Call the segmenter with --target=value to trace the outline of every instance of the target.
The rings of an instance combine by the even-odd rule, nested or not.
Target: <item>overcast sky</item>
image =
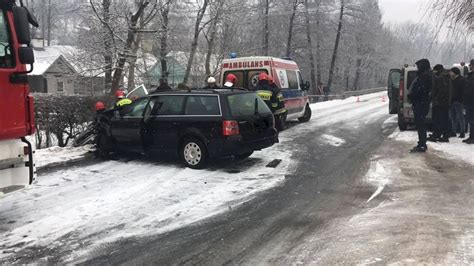
[[[429,4],[430,0],[379,0],[379,5],[381,9],[383,14],[383,19],[382,17],[384,23],[396,23],[410,21],[417,23],[422,21],[427,18],[426,11]]]

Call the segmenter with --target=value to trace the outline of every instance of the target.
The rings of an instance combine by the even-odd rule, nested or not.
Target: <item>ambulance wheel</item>
[[[407,123],[403,122],[399,122],[398,124],[400,132],[401,131],[406,131],[408,127]]]
[[[286,113],[282,113],[284,114],[280,114],[276,116],[275,115],[276,128],[278,131],[282,131],[286,129],[286,120],[287,116]]]
[[[312,113],[311,109],[310,108],[309,104],[307,104],[305,108],[304,116],[297,119],[301,122],[307,122],[311,119]]]

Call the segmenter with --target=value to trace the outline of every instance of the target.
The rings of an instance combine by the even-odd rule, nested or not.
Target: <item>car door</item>
[[[143,113],[150,99],[151,98],[141,98],[129,105],[125,106],[121,110],[117,110],[114,114],[114,118],[111,119],[111,134],[120,145],[119,148],[124,148],[130,150],[141,150],[142,146]]]
[[[153,107],[150,113],[150,116],[145,118],[145,134],[144,141],[145,148],[151,151],[164,150],[173,150],[177,148],[177,144],[179,140],[179,136],[182,119],[184,102],[186,95],[159,95],[152,98],[150,103]]]
[[[398,113],[399,105],[400,85],[401,73],[401,69],[391,69],[389,72],[387,88],[387,92],[389,100],[389,114],[396,114]]]

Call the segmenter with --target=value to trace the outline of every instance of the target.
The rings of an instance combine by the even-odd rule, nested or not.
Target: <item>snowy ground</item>
[[[90,145],[79,147],[66,147],[62,148],[57,146],[52,147],[43,149],[35,150],[36,164],[35,162],[37,168],[41,168],[47,166],[55,165],[67,162],[84,158],[86,154],[94,150],[94,146]]]
[[[456,137],[450,138],[450,143],[437,143],[429,142],[428,145],[429,150],[427,151],[433,150],[442,157],[446,157],[447,159],[463,161],[469,164],[474,165],[474,145],[469,145],[462,142],[462,139]],[[389,138],[394,140],[412,143],[414,147],[418,140],[417,131],[404,131],[402,132],[397,129]]]
[[[138,159],[98,162],[92,165],[69,168],[39,176],[39,183],[24,190],[9,194],[3,198],[0,207],[0,221],[3,226],[0,230],[0,261],[16,253],[23,252],[30,254],[47,249],[63,251],[70,262],[76,262],[101,245],[129,237],[137,237],[158,234],[191,224],[233,208],[253,198],[260,193],[283,183],[286,175],[291,173],[298,163],[292,160],[292,152],[299,148],[292,145],[292,140],[305,132],[318,129],[319,125],[340,124],[349,129],[362,126],[387,114],[387,108],[381,108],[388,104],[381,99],[385,92],[381,92],[360,97],[360,103],[355,96],[347,99],[312,104],[313,118],[309,123],[295,125],[281,134],[279,144],[255,154],[250,158],[241,162],[225,161],[206,170],[193,170],[185,168],[173,161]],[[85,148],[53,148],[37,151],[37,167],[79,158],[89,151],[90,147]],[[338,132],[328,131],[319,138],[315,140],[337,148],[347,142],[337,136]],[[264,167],[273,159],[283,159],[282,163],[275,169]],[[362,114],[373,109],[373,114],[367,116]]]

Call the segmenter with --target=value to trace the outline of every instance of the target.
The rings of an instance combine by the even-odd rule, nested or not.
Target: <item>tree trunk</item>
[[[356,63],[356,70],[355,77],[353,85],[352,90],[355,91],[359,90],[359,82],[360,78],[361,70],[362,59],[361,58],[357,58]]]
[[[329,72],[329,76],[327,86],[331,89],[333,78],[335,65],[337,57],[338,48],[341,35],[342,26],[343,22],[344,10],[345,6],[344,4],[344,0],[341,0],[340,3],[341,6],[338,27],[337,32],[334,49],[333,53]]]
[[[269,0],[264,0],[264,5],[265,3],[264,10],[264,23],[263,42],[263,55],[268,56],[269,52]]]
[[[115,92],[112,88],[112,76],[113,60],[112,39],[113,37],[109,31],[106,25],[103,25],[103,33],[105,37],[103,42],[104,54],[103,53],[104,61],[104,69],[105,76],[104,80],[105,84],[105,91],[109,91],[112,95]],[[110,22],[110,10],[111,0],[102,0],[102,15],[104,23],[109,24]]]
[[[321,68],[322,70],[321,63],[322,58],[321,53],[321,30],[320,28],[321,14],[320,10],[321,6],[321,0],[317,0],[316,17],[316,74],[317,84],[322,83],[322,79]]]
[[[194,57],[197,49],[199,35],[202,29],[201,26],[201,22],[203,18],[207,8],[209,1],[210,0],[204,0],[202,6],[198,11],[194,29],[194,35],[193,40],[191,44],[191,49],[188,61],[184,78],[183,83],[187,85],[191,70],[194,61]]]
[[[138,32],[137,25],[139,19],[142,15],[146,7],[150,3],[147,1],[141,1],[138,10],[131,16],[130,20],[130,24],[127,37],[125,46],[122,52],[118,54],[118,57],[112,80],[112,90],[117,89],[120,83],[123,79],[123,73],[125,64],[127,60],[127,56],[128,56],[130,52],[134,41]]]
[[[162,23],[160,33],[160,54],[161,74],[161,78],[167,80],[169,75],[166,57],[168,52],[167,49],[168,43],[169,21],[169,14],[171,2],[173,0],[168,0],[163,6],[161,10]]]
[[[292,8],[292,12],[290,16],[289,24],[288,35],[287,44],[286,57],[291,57],[292,40],[293,34],[294,19],[295,19],[297,8],[299,4],[299,0],[294,0]]]
[[[48,0],[48,5],[47,22],[47,40],[47,45],[50,46],[51,44],[51,0]]]
[[[211,74],[210,63],[213,52],[214,52],[215,40],[217,32],[217,27],[223,7],[224,1],[218,1],[213,20],[210,27],[209,32],[208,47],[205,60],[205,67],[206,75],[208,78]]]
[[[132,43],[129,66],[128,81],[127,87],[129,88],[129,91],[133,90],[136,86],[135,82],[135,78],[136,64],[138,56],[137,54],[141,43],[142,38],[142,34],[140,33],[136,33],[134,37],[135,37]],[[144,28],[143,13],[142,13],[139,19],[139,24],[140,24],[139,28]]]
[[[310,65],[310,74],[312,90],[312,94],[317,95],[315,94],[319,94],[317,91],[318,85],[316,81],[315,72],[315,65],[313,53],[313,48],[311,34],[311,27],[309,14],[308,5],[308,0],[305,0],[305,24],[306,30],[307,44],[307,48],[309,57]]]

